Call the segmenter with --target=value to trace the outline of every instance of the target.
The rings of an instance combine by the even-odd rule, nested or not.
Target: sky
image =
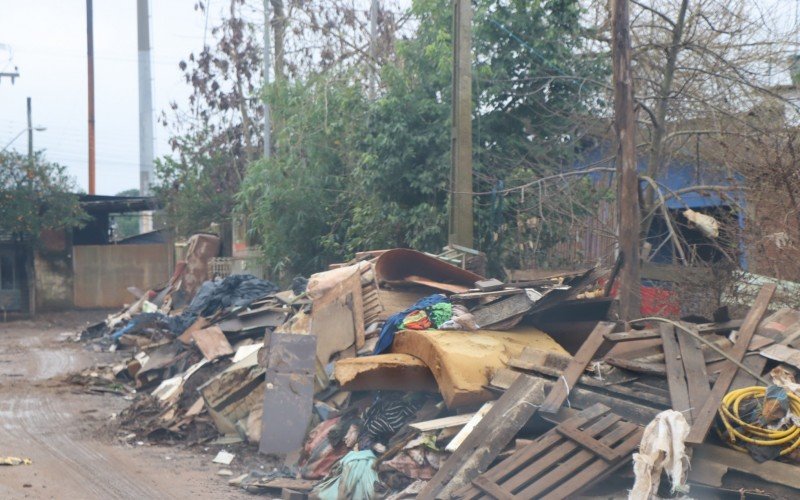
[[[26,128],[26,97],[32,97],[33,127],[46,127],[45,131],[34,131],[34,147],[45,151],[47,159],[66,165],[82,190],[88,190],[87,87],[86,39],[86,0],[0,0],[0,44],[11,46],[20,77],[12,84],[8,78],[0,78],[0,150]],[[96,124],[96,194],[112,195],[127,189],[139,187],[138,119],[138,88],[136,0],[94,0],[95,94]],[[207,17],[193,8],[196,0],[151,0],[151,63],[154,115],[168,108],[171,101],[185,103],[190,91],[177,64],[191,52],[202,50]],[[167,130],[155,122],[155,157],[169,153]],[[220,21],[224,0],[211,0],[207,30]],[[8,148],[27,153],[27,134],[23,133]],[[7,54],[0,49],[0,71],[8,71]]]
[[[86,32],[86,0],[0,0],[0,71],[8,71],[10,65],[17,66],[20,76],[13,85],[7,78],[0,79],[0,150],[13,140],[9,148],[27,152],[26,133],[16,136],[26,130],[26,97],[32,97],[33,126],[47,129],[34,132],[34,147],[45,152],[47,159],[67,166],[80,188],[86,192],[88,175]],[[136,0],[94,0],[94,18],[97,193],[108,195],[139,186]],[[210,29],[220,22],[229,2],[225,0],[207,0],[209,16],[194,10],[195,0],[150,0],[151,32],[151,53],[154,119],[174,101],[181,105],[187,102],[190,90],[177,65],[192,52],[202,50],[205,36],[210,40]],[[764,11],[783,19],[795,21],[800,17],[800,0],[757,0]],[[156,122],[154,126],[156,158],[169,153],[167,130]],[[14,59],[9,63],[1,44],[11,46]],[[256,9],[260,2],[252,1],[250,10]]]

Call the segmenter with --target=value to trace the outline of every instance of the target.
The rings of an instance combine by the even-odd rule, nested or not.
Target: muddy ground
[[[128,498],[146,499],[171,498],[214,499],[255,497],[226,484],[229,478],[216,475],[222,467],[211,462],[222,446],[161,446],[144,443],[137,438],[126,440],[114,424],[114,418],[131,402],[118,395],[86,393],[81,387],[68,385],[61,380],[65,374],[101,363],[111,363],[126,358],[126,354],[89,351],[84,346],[65,339],[91,321],[105,317],[103,312],[68,312],[63,314],[38,316],[35,321],[21,320],[0,323],[0,457],[14,456],[32,459],[32,465],[0,467],[0,498],[70,498],[93,499]],[[243,460],[238,456],[229,468],[237,476],[261,465],[252,456]]]

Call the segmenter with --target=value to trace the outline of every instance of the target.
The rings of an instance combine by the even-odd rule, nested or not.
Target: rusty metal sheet
[[[384,252],[375,262],[375,271],[379,281],[394,282],[403,282],[421,284],[444,291],[454,292],[462,292],[474,287],[475,281],[482,281],[484,277],[456,266],[447,263],[430,255],[410,249],[395,249]]]
[[[312,416],[315,372],[316,368],[316,337],[312,335],[288,334],[273,333],[270,337],[262,422],[262,430],[259,451],[265,454],[283,454],[298,450],[302,446]]]

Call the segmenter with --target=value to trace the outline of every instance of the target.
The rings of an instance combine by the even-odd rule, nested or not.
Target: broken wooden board
[[[800,490],[800,477],[797,466],[772,460],[759,463],[747,454],[736,450],[708,444],[693,445],[692,465],[689,471],[689,480],[710,486],[719,487],[723,485],[723,476],[730,470],[738,471],[751,476],[755,476],[769,482]]]
[[[448,443],[444,450],[451,453],[455,452],[458,448],[485,416],[493,406],[494,402],[487,402],[482,406],[478,412],[474,413],[471,419],[467,423]]]
[[[570,497],[607,476],[615,470],[629,462],[629,456],[639,444],[642,433],[641,427],[625,421],[603,405],[597,404],[560,424],[472,481],[472,485],[456,492],[455,497],[467,499],[483,498],[484,494],[501,499],[521,499],[534,498],[557,500]]]
[[[800,350],[794,349],[784,345],[776,344],[765,348],[759,354],[765,358],[792,365],[797,368],[800,368]]]
[[[533,304],[525,293],[518,293],[506,298],[501,299],[486,305],[480,306],[471,310],[470,312],[480,328],[491,328],[492,325],[498,324],[510,319],[527,313],[531,308]]]
[[[182,334],[177,337],[179,341],[186,345],[190,345],[192,341],[192,334],[196,331],[206,328],[209,324],[208,320],[201,316],[196,319],[194,323],[187,328]]]
[[[409,424],[409,427],[421,432],[427,432],[435,430],[447,429],[457,427],[461,427],[467,424],[471,420],[475,413],[464,414],[456,415]]]
[[[532,347],[564,354],[563,348],[545,333],[533,327],[520,327],[509,331],[480,330],[472,332],[433,330],[405,330],[397,333],[391,348],[392,352],[412,355],[422,360],[430,369],[433,374],[446,405],[450,408],[480,404],[494,398],[493,394],[485,388],[493,372],[506,366],[510,358],[518,356],[525,347]]]
[[[571,389],[575,385],[598,350],[602,345],[606,341],[604,335],[615,328],[615,324],[608,322],[600,322],[583,344],[571,361],[559,380],[563,382],[557,384],[548,394],[547,398],[539,410],[545,413],[556,413],[560,407],[567,398]]]
[[[258,451],[265,454],[280,454],[292,452],[300,448],[304,442],[307,430],[311,420],[313,408],[314,381],[316,366],[316,337],[309,335],[283,334],[274,333],[270,336],[263,409],[261,438]]]
[[[661,324],[659,329],[665,358],[666,373],[669,390],[672,409],[683,413],[690,425],[692,420],[687,379],[674,326],[667,324]]]
[[[192,336],[198,348],[207,360],[212,361],[220,357],[233,354],[234,352],[223,332],[218,326],[211,326],[211,327],[193,332]]]
[[[757,333],[773,340],[784,346],[789,346],[796,338],[795,333],[800,333],[800,312],[789,309],[783,308],[765,318],[758,327]],[[764,384],[745,371],[738,370],[729,390],[733,390],[758,385]],[[746,356],[742,363],[756,373],[762,374],[767,364],[767,359],[760,356]]]
[[[424,500],[431,500],[441,497],[447,497],[456,490],[467,484],[490,465],[494,459],[528,421],[544,399],[543,380],[521,373],[509,389],[497,400],[487,414],[452,455],[444,462],[431,480],[425,486],[417,498]]]
[[[570,391],[568,406],[573,409],[585,409],[597,403],[601,403],[614,409],[619,416],[640,425],[646,425],[661,411],[669,408],[668,394],[654,396],[652,392],[653,388],[641,389],[630,389],[620,392],[617,387],[609,391],[613,386],[607,388],[589,387],[579,385]],[[493,378],[489,386],[496,392],[501,393],[509,389],[513,383],[522,373],[508,369],[500,369]],[[544,391],[549,392],[559,381],[544,378]],[[547,420],[551,419],[554,414],[542,413],[538,415]],[[560,411],[566,409],[562,407]]]
[[[495,278],[490,279],[478,281],[474,284],[476,288],[483,292],[489,292],[503,289],[505,285],[503,282]]]
[[[716,415],[722,400],[732,383],[738,369],[734,363],[727,361],[726,366],[717,378],[705,403],[696,416],[686,442],[692,444],[699,444],[703,442]],[[762,318],[776,289],[775,284],[767,284],[762,287],[753,305],[747,314],[737,337],[737,341],[729,353],[732,358],[739,362],[743,359],[754,333]]]
[[[428,366],[420,359],[407,354],[390,353],[384,354],[342,359],[335,362],[334,367],[334,377],[344,391],[354,391],[394,390],[410,392],[417,391],[438,393],[438,386]]]

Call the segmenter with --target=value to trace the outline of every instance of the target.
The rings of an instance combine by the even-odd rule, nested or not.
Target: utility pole
[[[473,248],[472,159],[471,100],[472,22],[472,9],[470,0],[453,0],[453,73],[451,167],[449,229],[448,243]]]
[[[87,28],[87,41],[88,97],[88,190],[90,195],[95,195],[95,117],[94,94],[94,82],[93,17],[92,0],[86,0]]]
[[[263,0],[264,10],[264,49],[263,56],[265,89],[269,87],[270,79],[271,57],[270,26],[270,21],[269,17],[270,7],[269,0]],[[268,160],[271,156],[271,134],[270,125],[271,127],[270,110],[268,96],[265,95],[264,106],[264,158]]]
[[[153,169],[153,160],[154,154],[153,131],[152,93],[150,50],[149,17],[149,0],[137,0],[138,70],[139,110],[139,151],[140,173],[140,196],[150,196]]]
[[[614,90],[614,123],[619,144],[616,165],[617,187],[618,234],[621,263],[619,275],[619,289],[620,319],[628,321],[640,316],[641,290],[639,247],[640,225],[638,178],[636,153],[634,136],[635,132],[635,119],[633,105],[633,82],[631,68],[631,49],[629,11],[628,0],[613,0],[612,27],[613,76]]]
[[[378,0],[372,0],[370,11],[370,44],[369,48],[370,60],[370,79],[369,94],[370,100],[375,100],[377,93],[377,33],[378,11],[379,7]]]
[[[28,143],[28,151],[29,173],[29,178],[32,179],[33,177],[34,158],[33,141],[32,111],[32,106],[31,97],[27,97],[26,101],[27,107],[27,121]]]

